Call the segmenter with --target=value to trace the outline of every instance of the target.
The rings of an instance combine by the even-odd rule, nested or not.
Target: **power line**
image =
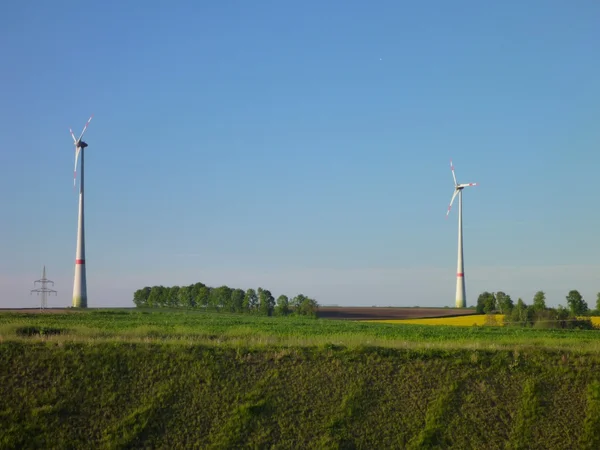
[[[49,284],[54,285],[53,281],[46,278],[46,270],[44,265],[43,269],[42,278],[38,280],[34,281],[34,287],[38,283],[40,283],[41,287],[31,290],[30,294],[36,291],[37,295],[42,294],[40,306],[40,310],[47,309],[47,295],[52,293],[57,294],[57,291],[49,288],[48,287]]]

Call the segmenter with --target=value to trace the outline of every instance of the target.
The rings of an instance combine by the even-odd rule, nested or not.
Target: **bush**
[[[27,326],[25,327],[20,327],[15,330],[17,336],[24,337],[39,336],[60,335],[64,330],[58,328],[46,327]]]

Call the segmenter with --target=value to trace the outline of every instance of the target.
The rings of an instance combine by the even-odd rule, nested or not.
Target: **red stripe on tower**
[[[76,259],[75,263],[77,264],[75,265],[81,265],[85,264],[85,260],[83,259]]]
[[[457,277],[464,277],[464,273],[457,273]]]

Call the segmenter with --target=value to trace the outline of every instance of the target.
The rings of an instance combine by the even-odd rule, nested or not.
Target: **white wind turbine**
[[[85,244],[84,221],[84,149],[89,145],[81,140],[88,126],[92,119],[93,114],[86,123],[80,136],[77,140],[71,129],[69,130],[74,141],[75,149],[74,189],[76,182],[76,177],[78,158],[81,152],[80,192],[79,195],[79,203],[78,224],[75,271],[72,306],[75,307],[87,308],[87,291],[85,261]]]
[[[462,212],[462,191],[465,187],[476,186],[478,183],[458,184],[457,182],[452,161],[450,159],[450,165],[455,187],[446,215],[446,219],[450,212],[454,199],[458,194],[459,200],[458,225],[458,247],[457,270],[456,298],[456,302],[455,304],[457,308],[462,308],[466,307],[466,291],[464,275],[463,248]]]

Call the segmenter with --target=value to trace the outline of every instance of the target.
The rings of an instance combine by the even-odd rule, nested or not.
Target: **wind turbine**
[[[80,184],[78,221],[77,244],[76,251],[75,270],[72,305],[74,307],[87,308],[87,291],[85,261],[85,243],[84,220],[84,149],[89,145],[81,140],[87,128],[93,117],[93,114],[86,123],[80,136],[77,140],[71,129],[70,132],[74,142],[75,150],[74,188],[75,189],[78,158],[81,152],[81,161]]]
[[[446,215],[446,219],[450,212],[453,202],[458,194],[459,200],[458,225],[458,247],[457,270],[456,298],[456,302],[455,304],[457,308],[466,308],[466,291],[464,275],[463,248],[462,212],[462,192],[465,187],[476,186],[478,183],[458,184],[457,182],[453,164],[451,159],[450,164],[455,188]]]

